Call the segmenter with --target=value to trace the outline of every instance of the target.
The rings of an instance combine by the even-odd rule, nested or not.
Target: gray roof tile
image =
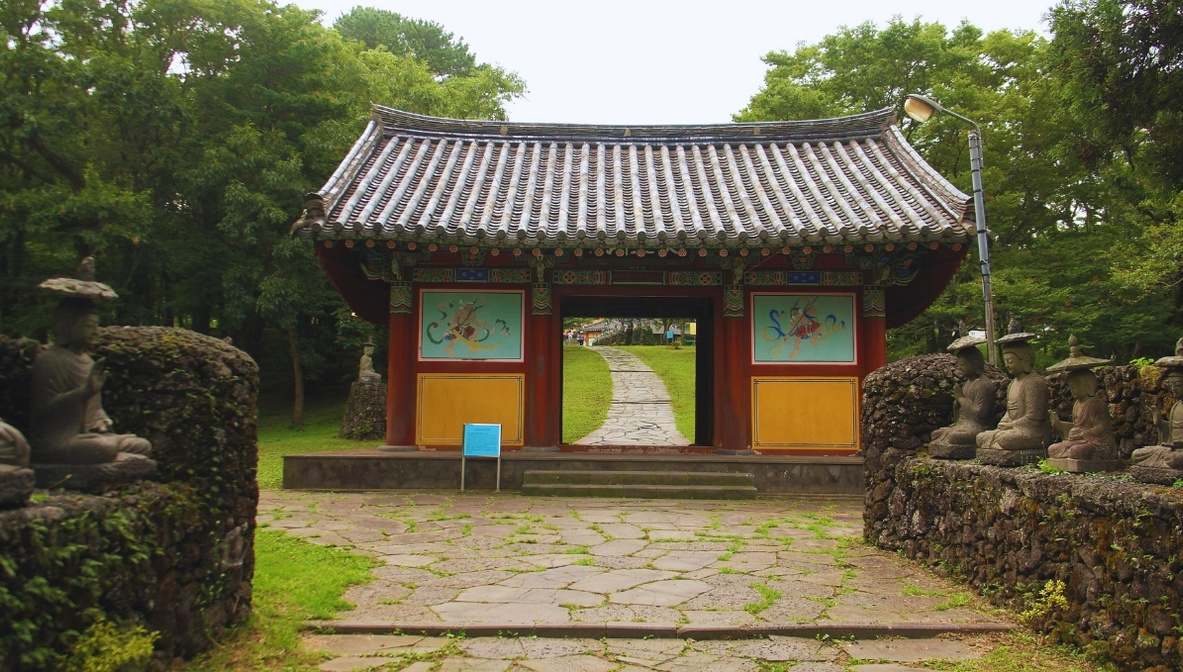
[[[695,126],[608,126],[558,125],[439,119],[378,107],[366,130],[293,227],[295,234],[316,239],[367,238],[487,244],[522,244],[543,247],[656,246],[717,247],[802,245],[819,243],[966,242],[973,238],[972,201],[928,166],[902,137],[889,110],[828,120]]]

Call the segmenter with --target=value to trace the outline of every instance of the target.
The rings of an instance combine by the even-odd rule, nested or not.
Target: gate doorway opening
[[[714,415],[715,375],[713,304],[710,298],[609,296],[568,296],[560,299],[560,312],[565,324],[569,318],[629,322],[645,325],[658,321],[671,324],[694,323],[693,345],[683,346],[694,351],[694,425],[692,435],[686,436],[692,446],[710,446],[714,444]],[[567,408],[564,402],[563,420],[566,424]],[[685,340],[686,334],[680,334],[681,340]],[[665,341],[663,333],[660,340]]]

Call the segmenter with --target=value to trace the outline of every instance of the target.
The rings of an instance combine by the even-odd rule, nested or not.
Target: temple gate
[[[850,455],[859,449],[859,406],[863,376],[886,363],[886,330],[920,314],[947,286],[974,236],[972,201],[927,165],[906,142],[889,110],[828,120],[689,126],[588,126],[439,119],[378,107],[364,133],[320,191],[310,194],[293,234],[314,240],[319,260],[348,304],[361,319],[389,327],[387,445],[458,449],[464,422],[500,422],[505,448],[574,448],[561,445],[562,316],[597,311],[646,317],[691,317],[698,321],[698,405],[693,451],[758,451],[762,454]]]

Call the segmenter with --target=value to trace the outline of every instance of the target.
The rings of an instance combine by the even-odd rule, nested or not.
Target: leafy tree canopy
[[[264,0],[19,0],[0,4],[0,302],[0,331],[44,338],[48,304],[32,291],[42,279],[71,272],[82,256],[97,254],[99,277],[121,294],[116,320],[133,324],[167,324],[223,333],[256,355],[266,328],[286,333],[294,361],[302,361],[313,378],[328,376],[341,305],[307,247],[288,238],[305,193],[320,186],[365,126],[372,101],[424,114],[476,118],[504,118],[504,104],[524,90],[517,75],[474,63],[467,47],[434,24],[403,20],[407,26],[435,30],[470,61],[443,77],[413,49],[396,52],[379,45],[373,48],[320,24],[318,13]]]
[[[1143,280],[1173,263],[1163,260],[1151,244],[1162,237],[1161,222],[1143,213],[1169,211],[1173,201],[1153,200],[1128,162],[1101,165],[1078,152],[1082,120],[1072,102],[1062,52],[1033,32],[998,31],[988,34],[965,22],[951,30],[940,24],[894,19],[882,28],[870,23],[844,28],[818,42],[768,54],[765,85],[735,117],[737,121],[818,118],[893,107],[905,134],[928,162],[967,193],[971,191],[967,136],[968,124],[942,114],[918,125],[901,112],[907,93],[924,93],[982,125],[985,160],[983,175],[988,221],[993,237],[994,300],[1001,332],[1011,315],[1026,329],[1043,333],[1047,358],[1066,354],[1068,333],[1076,333],[1097,353],[1125,358],[1146,352],[1166,352],[1176,336],[1161,329],[1164,323],[1179,323],[1178,311],[1163,283],[1134,286],[1129,269],[1146,269]],[[982,329],[982,302],[976,255],[973,251],[950,288],[924,315],[888,335],[892,357],[943,350],[963,324]]]

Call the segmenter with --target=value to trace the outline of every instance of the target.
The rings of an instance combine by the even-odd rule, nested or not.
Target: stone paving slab
[[[333,655],[318,668],[326,672],[352,672],[391,665],[406,672],[427,672],[431,670],[529,672],[654,672],[758,670],[778,664],[791,666],[793,672],[922,672],[933,668],[915,666],[917,661],[938,661],[938,670],[953,661],[979,657],[988,644],[970,640],[939,639],[907,640],[823,641],[799,637],[777,637],[744,640],[630,639],[480,637],[453,639],[400,635],[390,636],[314,634],[304,636],[305,647]]]
[[[311,647],[330,650],[336,662],[324,669],[363,669],[377,659],[398,657],[411,640],[378,638],[399,631],[429,634],[465,633],[467,643],[506,632],[542,638],[582,638],[595,643],[591,651],[561,649],[566,668],[522,663],[542,658],[525,652],[495,660],[449,649],[434,661],[444,670],[600,670],[605,659],[622,669],[653,670],[758,669],[758,663],[797,662],[796,671],[831,672],[834,661],[855,659],[896,664],[963,655],[931,638],[943,632],[971,633],[1009,628],[1011,624],[966,606],[963,590],[919,567],[861,543],[861,499],[792,497],[727,502],[573,499],[558,503],[507,493],[314,493],[263,491],[257,520],[313,542],[336,545],[380,559],[371,584],[351,587],[344,597],[357,607],[321,624],[358,638],[330,645],[309,639]],[[858,637],[858,642],[816,648],[815,636]],[[627,652],[605,649],[615,636],[636,638]],[[916,646],[873,639],[893,635],[925,638]],[[636,644],[643,637],[657,637],[656,643]]]

